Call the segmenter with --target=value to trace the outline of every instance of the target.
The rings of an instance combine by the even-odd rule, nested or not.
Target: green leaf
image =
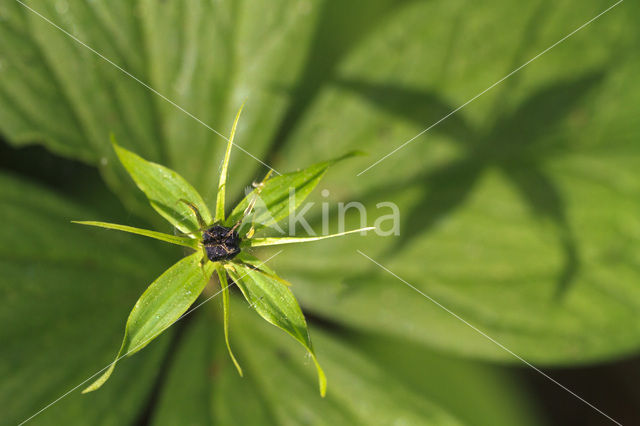
[[[199,296],[213,271],[213,263],[208,262],[201,268],[200,261],[202,254],[198,252],[184,258],[171,267],[153,282],[138,300],[130,314],[125,329],[125,335],[121,347],[115,360],[102,375],[83,391],[83,393],[94,391],[102,386],[111,375],[118,360],[125,356],[132,355],[143,348],[181,317]]]
[[[197,232],[201,227],[194,212],[182,200],[186,200],[197,208],[204,221],[208,224],[212,222],[210,213],[200,194],[183,178],[171,169],[145,160],[139,156],[119,146],[113,140],[113,146],[120,160],[138,186],[146,195],[154,209],[174,226],[183,232],[188,233]]]
[[[231,349],[231,346],[229,340],[229,287],[227,277],[227,273],[223,266],[218,261],[215,265],[221,288],[223,300],[222,304],[223,306],[223,323],[225,342],[229,354],[240,376],[244,374],[238,362]]]
[[[345,235],[360,232],[364,232],[377,229],[374,227],[367,227],[338,233],[314,237],[275,237],[253,238],[246,240],[244,240],[250,247],[267,246],[296,243],[302,243],[316,241]]]
[[[453,417],[423,397],[409,392],[391,376],[361,353],[345,345],[334,336],[330,337],[318,329],[317,333],[322,344],[323,363],[331,366],[331,383],[325,401],[314,395],[313,373],[308,367],[308,359],[282,335],[253,319],[246,318],[250,313],[246,308],[237,310],[246,325],[244,335],[237,338],[247,356],[247,364],[258,389],[269,398],[273,398],[271,404],[277,419],[291,418],[293,423],[304,422],[295,406],[301,401],[314,401],[321,409],[312,414],[316,419],[310,423],[322,420],[330,424],[390,424],[399,412],[404,412],[403,418],[409,424],[425,423],[436,424],[459,424]],[[362,405],[355,402],[364,399],[368,402]],[[373,386],[372,383],[384,383],[384,386]],[[273,381],[277,377],[281,379],[277,382]],[[333,380],[337,383],[334,389]]]
[[[72,223],[99,227],[109,229],[118,230],[139,235],[145,236],[173,244],[196,249],[198,248],[198,241],[194,239],[185,237],[176,236],[172,235],[149,230],[122,225],[103,222],[91,221],[72,221]]]
[[[285,218],[303,203],[303,202],[318,184],[325,174],[329,167],[340,161],[363,154],[359,151],[353,151],[335,159],[314,164],[302,170],[285,174],[268,179],[262,188],[256,188],[245,197],[233,210],[226,222],[228,227],[242,219],[243,213],[257,194],[259,198],[252,220],[256,229],[274,224]]]
[[[225,153],[220,174],[217,196],[216,200],[215,222],[223,222],[225,218],[225,205],[226,183],[228,175],[228,169],[231,152],[238,122],[244,105],[242,105],[238,111],[235,119],[232,128]]]
[[[244,265],[231,263],[225,266],[230,275],[243,294],[246,299],[259,315],[272,324],[282,329],[303,345],[312,358],[317,370],[320,393],[324,397],[326,390],[326,377],[315,355],[304,316],[295,297],[289,288],[280,281]]]
[[[64,7],[49,3],[27,5],[153,89],[155,93],[80,44],[17,2],[3,2],[0,38],[5,41],[0,48],[0,111],[2,132],[12,144],[25,145],[38,141],[57,153],[97,165],[112,189],[140,214],[146,214],[143,203],[135,203],[136,190],[118,164],[108,139],[110,133],[137,154],[172,168],[194,185],[207,200],[213,200],[226,141],[211,130],[227,135],[239,103],[250,94],[238,135],[242,135],[242,148],[262,160],[290,101],[288,91],[273,88],[293,87],[311,47],[308,42],[319,11],[293,7],[289,0],[259,0],[250,7],[238,7],[231,3],[179,3],[160,9],[153,1],[145,0],[138,4],[120,0],[98,4],[69,0]],[[238,193],[262,165],[243,152],[243,161],[231,166],[232,181],[227,192]],[[167,53],[168,45],[177,47]]]
[[[121,233],[106,232],[98,238],[86,229],[70,223],[71,218],[97,215],[101,212],[82,206],[68,195],[75,188],[56,186],[65,196],[58,195],[52,190],[0,172],[0,261],[0,298],[4,301],[0,313],[0,339],[2,346],[0,353],[0,398],[2,409],[2,423],[17,424],[26,420],[109,364],[113,347],[120,344],[122,323],[135,300],[157,273],[174,255],[168,246],[145,239],[133,239]],[[121,371],[103,391],[86,396],[73,392],[37,415],[29,424],[74,424],[80,417],[90,423],[128,424],[134,423],[154,386],[157,373],[167,352],[169,340],[163,337],[152,346],[121,366]],[[108,201],[109,194],[96,178],[89,181],[85,178],[84,183],[90,183],[91,194]],[[126,220],[128,213],[116,204],[109,211],[114,219]],[[121,398],[118,409],[113,411],[113,401]]]
[[[517,13],[511,8],[462,14],[454,4],[415,2],[391,15],[341,62],[335,86],[321,94],[279,152],[282,164],[306,162],[334,153],[337,144],[327,142],[340,136],[340,150],[366,147],[371,157],[348,162],[354,167],[327,174],[322,185],[338,196],[364,203],[370,223],[390,210],[376,207],[379,202],[395,202],[401,213],[400,236],[342,239],[340,246],[305,245],[280,258],[277,270],[295,284],[297,298],[307,310],[355,328],[408,338],[448,353],[512,363],[517,359],[364,257],[358,262],[352,256],[359,249],[520,356],[537,365],[578,365],[629,356],[640,350],[640,330],[635,319],[640,308],[640,261],[632,255],[640,220],[640,189],[637,121],[625,105],[635,105],[640,98],[640,87],[635,80],[640,64],[614,52],[626,52],[635,36],[616,30],[639,15],[622,3],[592,24],[582,30],[365,173],[356,175],[607,8],[600,3],[589,0],[577,16],[568,5],[555,4],[551,11],[530,3]],[[461,40],[450,23],[473,29],[475,36]],[[360,226],[356,213],[346,219],[346,228]],[[381,64],[380,57],[399,57],[392,67]],[[423,40],[449,40],[423,49]],[[479,52],[477,40],[493,40]],[[395,36],[412,27],[411,36]],[[497,29],[489,22],[509,22]],[[321,226],[319,218],[311,226]]]
[[[302,348],[288,336],[261,320],[243,303],[232,297],[232,321],[243,331],[232,335],[235,349],[243,359],[246,374],[241,379],[235,372],[220,335],[214,335],[212,322],[220,319],[215,309],[201,309],[195,322],[185,334],[168,374],[166,384],[160,396],[154,422],[159,426],[185,422],[192,424],[262,424],[269,425],[320,424],[344,425],[363,424],[389,424],[402,418],[408,424],[439,424],[457,421],[462,423],[486,426],[529,425],[543,424],[526,391],[504,371],[495,367],[433,352],[424,347],[398,339],[390,340],[378,335],[338,335],[312,323],[314,341],[330,382],[325,399],[318,397],[315,372]]]

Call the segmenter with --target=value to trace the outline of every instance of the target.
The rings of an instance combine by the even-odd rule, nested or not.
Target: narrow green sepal
[[[108,229],[117,230],[134,234],[148,237],[173,244],[195,249],[198,249],[198,241],[194,239],[172,235],[144,229],[117,224],[95,221],[71,221],[72,223],[103,228]]]

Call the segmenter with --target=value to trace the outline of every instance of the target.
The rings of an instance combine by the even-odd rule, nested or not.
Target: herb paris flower
[[[79,221],[75,223],[123,231],[149,237],[196,250],[168,269],[149,286],[136,303],[127,320],[123,342],[115,360],[99,378],[82,392],[90,392],[102,386],[111,375],[118,360],[140,350],[180,318],[201,294],[214,271],[218,275],[223,301],[223,324],[225,340],[229,354],[240,375],[242,370],[231,349],[229,338],[229,276],[254,310],[267,321],[285,331],[302,344],[311,356],[317,370],[321,396],[326,393],[326,379],[315,355],[304,316],[287,282],[260,261],[247,253],[246,248],[311,241],[372,229],[366,228],[318,237],[254,237],[255,231],[288,216],[291,212],[289,192],[292,187],[296,192],[294,207],[298,207],[322,178],[330,165],[353,154],[315,164],[303,170],[273,177],[269,174],[225,218],[225,195],[229,161],[240,110],[235,119],[225,152],[218,188],[215,213],[213,217],[199,193],[183,178],[174,171],[161,165],[147,161],[113,142],[116,154],[139,188],[144,192],[153,208],[185,236],[178,236],[122,225],[91,221]],[[265,212],[252,214],[259,195],[267,208]],[[254,217],[267,215],[268,220]],[[245,220],[253,215],[252,221]]]

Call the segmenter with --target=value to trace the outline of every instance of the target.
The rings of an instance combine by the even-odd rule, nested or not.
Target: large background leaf
[[[162,425],[184,420],[195,424],[389,424],[391,419],[402,419],[413,424],[445,424],[451,421],[482,425],[536,424],[538,420],[518,392],[503,393],[510,380],[491,367],[446,358],[400,340],[386,340],[376,336],[347,336],[336,330],[332,332],[316,328],[312,331],[320,359],[326,364],[329,385],[326,398],[319,398],[313,364],[295,341],[261,320],[244,303],[232,306],[232,324],[245,333],[234,333],[234,346],[246,370],[243,379],[237,375],[226,353],[221,335],[215,331],[222,325],[218,322],[212,323],[211,310],[200,312],[190,327],[166,383],[153,424]],[[449,388],[465,388],[470,397],[450,393]],[[415,370],[416,361],[428,363],[430,368]]]
[[[121,1],[107,3],[76,1],[56,3],[38,1],[28,2],[29,6],[174,102],[223,135],[228,135],[235,113],[242,102],[248,100],[236,137],[236,143],[260,159],[265,153],[288,100],[285,88],[292,86],[309,46],[307,42],[317,10],[313,3],[292,5],[287,1],[263,1],[239,4],[235,2],[169,2],[159,7],[155,1]],[[58,153],[88,161],[99,166],[111,187],[132,206],[137,195],[124,172],[120,170],[107,140],[111,131],[123,146],[152,161],[157,161],[175,170],[196,186],[212,206],[215,199],[218,169],[226,141],[198,122],[136,82],[16,2],[10,1],[2,4],[0,26],[2,63],[0,89],[1,130],[17,143],[42,142]],[[231,187],[237,194],[259,165],[256,160],[237,151],[231,162]],[[42,111],[57,111],[53,115]]]
[[[97,214],[69,200],[3,173],[0,177],[0,219],[4,226],[0,227],[0,253],[2,308],[0,312],[2,350],[0,357],[0,398],[3,408],[1,424],[18,424],[110,363],[122,337],[122,330],[127,314],[145,287],[164,267],[163,263],[171,258],[160,242],[152,242],[115,232],[93,231],[73,224],[69,221]],[[36,418],[39,424],[70,424],[80,417],[91,423],[115,423],[133,421],[146,402],[168,343],[167,337],[129,362],[123,362],[120,371],[103,392],[82,397],[78,390]],[[115,408],[112,402],[115,398],[121,401]]]
[[[456,32],[448,27],[454,4],[426,3],[412,5],[390,20],[346,58],[283,147],[283,163],[330,155],[336,145],[326,143],[339,137],[342,149],[368,146],[372,158],[350,161],[360,163],[329,174],[323,184],[340,201],[359,200],[369,207],[370,218],[390,212],[374,208],[378,201],[397,202],[402,216],[401,234],[398,238],[353,239],[301,248],[276,260],[283,277],[304,287],[296,290],[304,306],[322,316],[357,326],[410,337],[458,353],[508,361],[516,359],[370,262],[352,258],[358,248],[528,360],[550,364],[589,362],[634,353],[640,346],[640,330],[635,319],[640,311],[638,261],[631,253],[640,223],[637,134],[628,105],[638,104],[640,89],[631,80],[640,68],[637,58],[622,53],[637,35],[620,30],[637,10],[623,4],[454,116],[456,128],[438,127],[359,177],[357,173],[434,122],[603,9],[603,2],[588,2],[578,15],[573,8],[548,3],[532,4],[517,19],[510,8],[491,7],[469,14],[459,8]],[[410,39],[400,34],[407,26],[415,29]],[[497,37],[494,22],[502,22],[500,32],[509,36]],[[457,38],[472,27],[475,37]],[[423,40],[440,40],[426,46]]]

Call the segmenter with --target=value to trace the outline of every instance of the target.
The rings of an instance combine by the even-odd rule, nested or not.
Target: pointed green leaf
[[[306,348],[314,361],[317,370],[320,392],[323,397],[326,391],[326,377],[318,362],[313,348],[304,316],[295,297],[289,288],[278,280],[270,277],[248,266],[237,264],[228,264],[226,269],[249,303],[259,315],[272,324],[280,328],[292,336]]]
[[[207,224],[212,222],[210,212],[199,193],[183,178],[174,171],[164,166],[145,160],[139,156],[119,146],[116,142],[112,140],[114,149],[120,160],[139,188],[145,193],[153,208],[179,230],[186,233],[196,231],[200,229],[196,216],[186,203],[180,200],[185,200],[197,207],[202,217]]]
[[[268,246],[286,244],[310,242],[341,236],[354,233],[367,231],[377,229],[374,227],[367,227],[334,234],[312,237],[276,237],[254,238],[242,241],[246,244],[252,247],[263,246]]]
[[[215,222],[220,222],[225,220],[225,205],[226,183],[231,152],[237,126],[244,104],[243,104],[238,111],[236,115],[226,149],[224,158],[220,174],[217,197],[215,216]]]
[[[223,323],[225,342],[228,352],[240,376],[243,376],[243,371],[232,351],[229,340],[229,329],[228,325],[229,321],[229,290],[228,286],[227,273],[223,266],[219,263],[216,263],[216,268],[221,288],[223,299]]]
[[[82,392],[85,393],[93,391],[101,387],[111,375],[118,360],[140,350],[182,316],[200,294],[204,288],[213,270],[213,263],[207,262],[204,267],[200,266],[201,253],[198,252],[184,258],[167,270],[149,286],[136,303],[127,320],[123,342],[116,358],[104,374]]]
[[[196,249],[198,246],[198,241],[192,238],[182,237],[134,227],[124,225],[95,221],[72,221],[72,223],[98,227],[122,231],[139,235],[145,236],[173,244]]]
[[[289,215],[300,205],[318,184],[330,166],[345,159],[358,155],[363,155],[358,151],[353,151],[335,159],[316,163],[302,170],[281,175],[267,180],[259,194],[259,201],[256,205],[253,223],[256,228],[267,226],[276,223]],[[227,226],[233,224],[242,218],[243,213],[259,189],[256,188],[241,201],[234,209],[226,221]],[[294,192],[295,198],[289,196]]]

